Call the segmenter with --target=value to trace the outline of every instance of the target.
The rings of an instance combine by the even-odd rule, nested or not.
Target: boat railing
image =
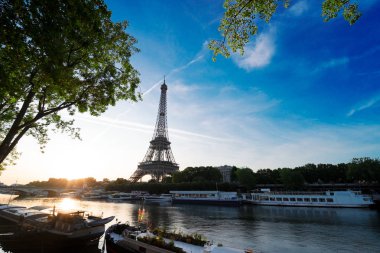
[[[316,192],[298,191],[277,191],[273,192],[256,192],[251,194],[268,195],[327,195],[327,193],[325,192]]]

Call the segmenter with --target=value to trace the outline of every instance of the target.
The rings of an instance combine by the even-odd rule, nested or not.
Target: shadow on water
[[[22,236],[17,234],[17,231],[11,232],[9,226],[6,231],[9,232],[1,231],[0,234],[0,252],[19,253],[76,253],[101,253],[101,251],[98,247],[98,245],[69,245],[61,243],[57,244],[49,241],[48,239],[41,237],[33,237],[22,235]],[[4,226],[1,226],[1,230],[4,230]]]
[[[37,235],[30,233],[25,234],[20,232],[18,226],[12,224],[0,218],[0,252],[13,253],[79,253],[99,253],[102,251],[98,248],[98,244],[96,241],[95,245],[73,245],[62,242],[52,241],[46,236]]]

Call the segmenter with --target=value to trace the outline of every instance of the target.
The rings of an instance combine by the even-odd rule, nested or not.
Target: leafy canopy
[[[0,8],[0,150],[0,164],[4,165],[7,157],[23,135],[30,135],[36,138],[42,146],[48,141],[48,129],[65,131],[78,138],[78,129],[74,128],[72,116],[77,112],[88,112],[92,115],[97,116],[104,112],[109,105],[114,105],[119,100],[139,101],[140,95],[136,91],[139,81],[139,74],[131,65],[130,56],[139,50],[134,46],[137,40],[125,32],[127,25],[126,21],[115,23],[111,21],[111,13],[102,0],[56,0],[52,1],[40,0],[2,0]],[[67,110],[69,116],[63,117],[58,113],[63,110]]]
[[[225,0],[224,4],[225,12],[218,29],[220,31],[223,38],[222,40],[211,40],[207,46],[213,51],[213,60],[215,61],[218,54],[229,57],[232,51],[233,53],[238,52],[242,55],[244,54],[244,47],[249,41],[251,36],[254,36],[258,31],[257,19],[262,20],[268,23],[271,19],[273,15],[277,10],[279,4],[282,4],[285,8],[289,7],[290,0]],[[358,5],[350,0],[324,0],[322,4],[322,16],[326,22],[337,17],[341,12],[346,21],[351,25],[352,25],[360,18],[361,14],[358,9]]]

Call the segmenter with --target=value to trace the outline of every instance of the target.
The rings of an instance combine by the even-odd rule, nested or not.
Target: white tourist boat
[[[223,205],[234,206],[238,206],[242,204],[242,199],[238,196],[237,192],[233,192],[211,191],[170,191],[171,194],[173,194],[173,203],[187,203],[204,204]]]
[[[297,191],[291,192],[287,191],[283,192],[273,192],[268,189],[261,189],[261,192],[253,192],[247,197],[246,201],[253,204],[260,205],[289,206],[296,206],[319,207],[368,207],[374,204],[374,203],[370,196],[364,195],[359,191],[345,190],[347,191],[336,191],[314,192],[305,192]]]
[[[142,196],[138,194],[134,193],[130,193],[118,192],[119,193],[115,193],[108,195],[108,200],[113,201],[126,201],[141,200]]]
[[[106,194],[102,191],[94,191],[90,192],[87,192],[80,195],[81,199],[86,200],[98,200],[107,199],[108,195]]]
[[[161,194],[159,195],[147,195],[143,197],[144,201],[147,202],[161,203],[165,203],[172,202],[172,198],[173,198],[172,194]]]

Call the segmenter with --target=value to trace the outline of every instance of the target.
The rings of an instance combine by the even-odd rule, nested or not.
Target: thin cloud
[[[334,58],[327,61],[323,62],[316,67],[313,72],[314,73],[322,71],[326,69],[334,68],[339,66],[348,64],[350,60],[348,57],[343,57],[339,58]]]
[[[240,67],[248,71],[255,69],[264,67],[270,64],[272,58],[275,52],[274,34],[273,29],[268,33],[262,34],[258,36],[254,44],[246,45],[244,55],[242,56],[238,54],[234,54],[232,57],[233,61]]]
[[[354,108],[350,110],[347,114],[348,117],[350,117],[359,112],[370,108],[374,106],[380,102],[380,94],[377,94],[377,95],[369,99],[368,100],[361,103]]]
[[[187,96],[191,93],[197,91],[201,89],[201,87],[197,85],[187,85],[180,81],[176,81],[171,84],[171,89],[173,93],[173,94],[183,96]]]
[[[176,73],[180,72],[184,70],[190,66],[203,59],[204,57],[204,44],[201,49],[194,58],[184,65],[173,69],[169,72],[168,77]],[[149,88],[144,92],[142,94],[142,98],[150,93],[161,84],[164,80],[165,79],[161,79],[155,83]],[[107,128],[103,129],[93,140],[94,141],[98,139],[108,132],[112,125],[108,125]],[[116,120],[128,113],[129,112],[128,110],[121,113],[116,116]]]
[[[158,85],[162,84],[163,80],[162,78],[161,80],[160,80],[151,86],[147,91],[143,92],[143,96],[142,94],[143,97],[150,93],[151,91],[155,89]]]
[[[197,56],[189,62],[186,64],[180,67],[174,69],[167,75],[169,76],[171,75],[179,72],[182,71],[190,66],[195,63],[203,59],[204,57],[204,55],[201,55]]]
[[[347,57],[344,57],[340,58],[332,59],[327,62],[322,63],[321,67],[324,68],[330,68],[341,65],[347,64],[349,62],[349,58]]]
[[[122,120],[114,119],[106,117],[96,118],[84,115],[82,115],[78,117],[78,118],[87,122],[98,124],[105,125],[112,127],[125,128],[130,130],[142,132],[147,133],[153,133],[153,131],[154,127],[151,125],[143,124],[135,122],[126,121]],[[169,127],[169,132],[174,133],[180,136],[187,136],[196,137],[217,141],[230,141],[229,139],[223,138],[207,135],[197,133],[178,129],[170,128]]]
[[[306,12],[309,8],[309,7],[306,1],[300,1],[296,3],[289,8],[289,13],[294,16],[299,16]]]
[[[192,65],[204,59],[205,53],[206,55],[207,46],[207,42],[204,42],[201,49],[196,55],[194,58],[184,65],[174,69],[170,71],[171,72],[167,75],[170,76],[177,73],[182,71]]]

